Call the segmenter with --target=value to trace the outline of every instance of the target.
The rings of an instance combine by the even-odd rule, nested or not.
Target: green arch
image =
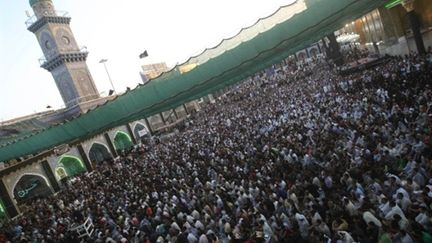
[[[120,131],[118,131],[114,139],[114,146],[116,150],[120,150],[121,151],[126,150],[133,146],[133,143],[131,138],[127,133]]]
[[[4,220],[8,218],[7,212],[6,211],[6,207],[5,207],[2,199],[0,196],[0,223],[3,223]]]
[[[86,169],[82,161],[77,157],[69,155],[63,155],[62,157],[61,155],[59,162],[58,161],[59,166],[64,168],[66,172],[67,176],[74,176],[78,174],[82,173],[86,171]]]

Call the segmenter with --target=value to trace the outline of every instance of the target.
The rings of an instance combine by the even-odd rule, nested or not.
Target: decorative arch
[[[131,137],[126,133],[122,131],[117,131],[115,136],[114,139],[114,146],[117,151],[121,151],[126,150],[133,146],[133,143]]]
[[[142,138],[140,137],[147,136],[149,134],[149,130],[148,129],[145,125],[140,122],[137,122],[134,126],[133,131],[134,135],[137,140],[139,140]],[[145,135],[141,136],[139,132],[145,129],[148,132]]]
[[[105,144],[97,142],[94,142],[91,147],[88,153],[89,158],[91,162],[95,162],[99,163],[105,161],[105,160],[113,158],[112,154],[110,153],[109,149]]]
[[[14,182],[12,188],[12,190],[14,190],[19,181],[25,176],[27,175],[34,176],[42,177],[48,185],[50,185],[49,180],[43,175],[36,173],[28,172],[30,173],[24,173],[18,176],[16,180]]]
[[[312,48],[308,51],[310,51],[311,56],[316,57],[319,53],[318,49],[316,48]]]
[[[67,176],[74,176],[78,174],[82,173],[86,171],[84,164],[81,160],[81,159],[75,156],[69,155],[62,155],[59,160],[57,164],[56,172],[57,172],[57,168],[62,167],[63,167],[65,171]]]
[[[43,197],[51,195],[53,192],[51,189],[48,179],[44,176],[39,174],[33,173],[25,173],[20,176],[15,182],[12,188],[12,192],[14,197],[18,204],[24,203],[34,198],[39,197]]]
[[[297,55],[298,57],[298,59],[302,60],[306,59],[307,56],[305,52],[301,52]]]

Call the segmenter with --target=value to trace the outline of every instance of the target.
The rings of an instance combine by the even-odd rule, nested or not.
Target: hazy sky
[[[124,91],[127,86],[134,88],[141,80],[139,73],[141,65],[157,62],[165,62],[171,67],[186,60],[191,56],[198,54],[206,47],[213,47],[224,38],[233,36],[243,27],[251,25],[259,18],[271,14],[280,6],[288,4],[294,0],[180,0],[127,0],[122,1],[106,0],[53,0],[57,10],[67,11],[72,18],[71,27],[79,46],[87,46],[89,53],[87,63],[100,93],[107,92],[110,86],[106,72],[98,60],[108,59],[107,66],[117,91]],[[47,105],[58,108],[64,105],[51,74],[40,67],[38,61],[43,55],[35,36],[26,29],[25,22],[28,18],[24,11],[33,12],[27,0],[0,0],[0,121],[46,110]],[[148,50],[149,58],[139,59],[138,55],[145,50]]]

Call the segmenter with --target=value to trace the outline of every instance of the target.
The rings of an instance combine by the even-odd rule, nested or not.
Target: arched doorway
[[[146,127],[142,124],[141,123],[137,123],[134,128],[134,132],[135,138],[137,138],[138,141],[141,141],[141,137],[142,138],[149,135],[149,131],[148,131],[147,127]]]
[[[91,148],[89,152],[89,158],[91,162],[94,162],[99,163],[112,158],[112,156],[108,149],[105,145],[98,143],[94,143]]]
[[[78,158],[74,156],[66,155],[62,155],[58,163],[58,168],[63,168],[66,175],[72,177],[78,174],[82,173],[86,171],[86,169],[82,161]],[[59,171],[58,171],[56,168],[56,172],[61,172]]]
[[[117,151],[122,151],[127,150],[133,146],[132,140],[129,135],[124,132],[120,131],[118,131],[114,139],[114,146]]]
[[[18,181],[14,187],[13,191],[14,197],[19,204],[21,204],[32,199],[36,197],[42,197],[51,195],[52,191],[48,184],[47,179],[39,175],[29,174],[24,174]]]
[[[311,56],[316,57],[317,57],[318,53],[318,50],[316,48],[312,48],[311,50],[310,48],[310,52]]]
[[[298,55],[298,59],[302,61],[306,59],[306,57],[307,57],[305,52],[300,52]]]

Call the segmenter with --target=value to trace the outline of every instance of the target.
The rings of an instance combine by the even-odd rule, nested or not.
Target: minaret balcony
[[[55,13],[53,14],[49,14],[42,16],[44,17],[39,18],[38,19],[36,15],[34,15],[28,19],[25,23],[26,25],[28,30],[34,33],[41,27],[48,23],[54,23],[69,24],[71,19],[69,13],[65,11],[55,11]]]
[[[44,58],[46,57],[39,58],[39,63],[41,67],[49,71],[51,71],[57,67],[66,63],[79,62],[85,62],[87,58],[88,54],[87,47],[83,46],[85,47],[81,47],[79,51],[65,52],[60,53],[48,59]]]

